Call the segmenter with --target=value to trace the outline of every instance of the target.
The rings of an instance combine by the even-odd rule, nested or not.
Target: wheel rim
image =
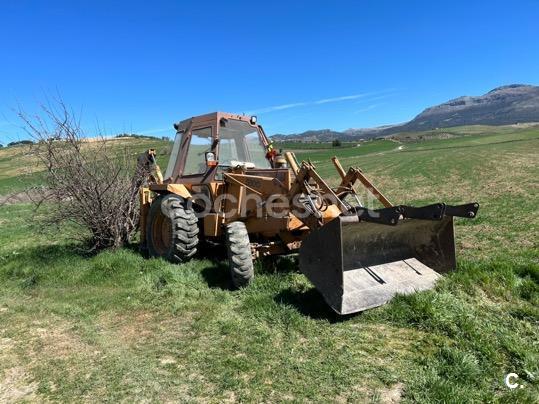
[[[160,212],[155,218],[152,224],[152,242],[154,249],[159,256],[163,256],[169,251],[171,244],[171,235],[172,231],[171,220]]]

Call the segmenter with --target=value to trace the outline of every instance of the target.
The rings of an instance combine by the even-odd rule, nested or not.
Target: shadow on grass
[[[138,242],[132,242],[127,244],[122,247],[123,248],[141,256],[145,259],[150,259],[149,254],[147,248],[141,247],[141,244]]]
[[[274,256],[260,257],[255,267],[255,271],[259,271],[261,273],[271,274],[276,272],[283,273],[290,273],[298,271],[298,264],[296,255],[286,255],[282,256]]]
[[[24,289],[31,289],[37,286],[43,278],[47,278],[56,271],[56,265],[61,262],[65,262],[73,258],[86,258],[87,256],[84,252],[77,248],[79,244],[71,244],[67,245],[45,245],[25,248],[9,253],[0,255],[0,278],[8,279],[19,282],[20,287]]]
[[[230,291],[234,290],[230,277],[228,263],[216,259],[212,261],[212,265],[204,268],[201,273],[204,279],[210,288],[219,289]]]
[[[331,323],[337,323],[347,321],[354,317],[355,317],[359,314],[345,315],[340,315],[333,311],[329,305],[325,301],[320,293],[314,288],[307,290],[301,291],[290,288],[279,292],[274,298],[277,303],[292,306],[300,313],[310,318],[318,320],[325,320]]]
[[[235,289],[231,281],[230,271],[226,251],[222,248],[216,247],[211,250],[206,247],[200,252],[200,257],[212,260],[212,265],[203,269],[201,274],[210,288],[217,288],[230,291]],[[287,273],[297,271],[297,261],[293,257],[285,256],[271,256],[262,258],[255,262],[255,276],[258,274]]]
[[[10,254],[6,254],[0,256],[0,260],[6,262],[35,263],[39,263],[40,266],[47,266],[64,259],[68,259],[73,257],[82,258],[88,258],[94,255],[89,253],[81,248],[80,244],[64,244],[60,245],[41,245],[33,247],[26,247]]]

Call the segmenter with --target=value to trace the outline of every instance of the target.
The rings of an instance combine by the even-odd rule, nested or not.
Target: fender
[[[150,184],[150,190],[160,194],[166,194],[170,193],[178,195],[185,199],[190,199],[192,196],[190,192],[184,184]]]

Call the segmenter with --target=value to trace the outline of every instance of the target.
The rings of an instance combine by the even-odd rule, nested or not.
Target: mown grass
[[[385,306],[343,319],[333,314],[302,274],[298,274],[294,257],[280,259],[277,273],[258,266],[255,284],[241,291],[230,291],[226,267],[222,260],[198,259],[182,266],[142,258],[134,247],[87,257],[60,231],[40,227],[40,213],[34,213],[29,205],[9,205],[0,209],[0,370],[5,376],[0,388],[0,402],[13,397],[31,400],[94,401],[108,400],[161,401],[293,401],[456,402],[535,402],[539,392],[539,263],[537,251],[538,134],[525,140],[508,134],[504,142],[475,142],[472,135],[459,146],[398,150],[399,145],[373,142],[371,152],[339,155],[344,165],[358,164],[395,202],[424,203],[441,200],[453,202],[479,201],[482,205],[479,217],[473,221],[457,220],[458,270],[444,277],[435,290],[397,298]],[[324,175],[336,181],[328,150],[309,154]],[[510,390],[503,384],[506,373],[516,372],[525,388]]]
[[[337,150],[350,147],[356,147],[360,142],[342,142],[340,146],[335,146],[330,142],[305,143],[303,142],[277,141],[279,142],[274,142],[274,147],[277,149],[290,150],[297,149],[310,150],[331,149],[335,149]]]

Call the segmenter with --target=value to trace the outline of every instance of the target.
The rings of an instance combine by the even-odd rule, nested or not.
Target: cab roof
[[[243,115],[224,112],[213,112],[207,114],[196,116],[186,119],[174,124],[174,128],[175,128],[177,132],[182,132],[186,130],[189,126],[193,125],[197,126],[207,124],[215,124],[221,120],[222,118],[229,119],[239,120],[251,123],[252,115]]]

